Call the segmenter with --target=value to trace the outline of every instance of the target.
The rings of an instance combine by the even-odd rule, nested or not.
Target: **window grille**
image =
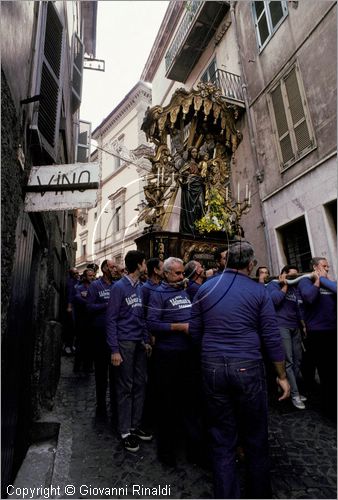
[[[299,269],[300,272],[306,272],[310,270],[311,253],[308,236],[306,225],[304,217],[303,217],[278,229],[281,236],[283,249],[287,264],[294,265]]]

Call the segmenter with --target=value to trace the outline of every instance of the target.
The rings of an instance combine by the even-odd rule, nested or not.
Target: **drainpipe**
[[[264,233],[266,241],[269,271],[272,272],[272,262],[270,241],[266,223],[264,204],[262,202],[261,188],[260,184],[264,181],[264,172],[260,170],[257,152],[256,139],[255,139],[251,109],[249,105],[247,90],[247,80],[245,74],[241,49],[239,41],[237,19],[236,20],[235,9],[236,1],[230,1],[230,8],[231,20],[233,24],[235,32],[235,37],[239,58],[240,67],[242,78],[242,86],[244,102],[247,115],[249,135],[252,156],[256,175],[256,179],[258,186],[258,190],[264,227]]]

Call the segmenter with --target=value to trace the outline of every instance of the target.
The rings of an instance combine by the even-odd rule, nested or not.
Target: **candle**
[[[225,198],[227,202],[228,200],[228,185],[226,188],[226,192],[225,195],[226,193]]]
[[[157,187],[159,187],[160,180],[159,175],[159,171],[158,169],[157,178]]]
[[[161,178],[161,182],[163,185],[164,181],[164,167],[162,167]]]
[[[248,184],[246,184],[245,198],[247,201],[248,197]]]
[[[172,172],[172,184],[174,184],[174,179],[175,181],[174,176],[174,172]]]
[[[248,205],[250,205],[251,193],[251,191],[249,191],[248,200]]]
[[[238,182],[237,189],[237,194],[238,204],[240,201],[240,185]]]

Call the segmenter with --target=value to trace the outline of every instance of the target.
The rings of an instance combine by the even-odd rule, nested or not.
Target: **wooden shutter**
[[[82,93],[83,67],[84,52],[84,48],[83,44],[81,40],[76,33],[74,33],[72,43],[72,52],[73,56],[72,71],[72,111],[75,112],[79,107],[81,103]]]
[[[294,157],[290,135],[284,104],[281,88],[281,85],[280,84],[271,94],[272,101],[274,113],[277,129],[277,133],[281,151],[283,162],[284,164],[293,159]]]
[[[59,132],[59,128],[62,94],[62,84],[61,86],[62,75],[64,32],[63,25],[53,2],[43,2],[40,7],[41,25],[41,31],[36,51],[38,60],[36,79],[36,89],[35,93],[41,95],[39,105],[34,114],[31,127],[38,130],[42,145],[53,159],[56,160]]]
[[[297,77],[296,68],[294,68],[284,79],[289,104],[289,108],[292,120],[297,147],[297,156],[299,156],[310,147],[312,146],[312,141],[310,135],[305,113],[302,96],[301,94]]]

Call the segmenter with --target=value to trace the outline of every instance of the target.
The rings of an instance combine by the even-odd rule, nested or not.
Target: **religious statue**
[[[175,91],[168,105],[148,108],[141,128],[148,138],[155,146],[155,156],[149,157],[152,167],[146,179],[144,190],[147,205],[140,214],[138,221],[143,220],[154,229],[159,227],[164,230],[169,227],[177,213],[179,191],[181,191],[181,201],[179,221],[179,232],[188,235],[194,235],[212,231],[228,231],[231,224],[235,227],[230,218],[236,205],[237,223],[247,205],[233,201],[230,185],[231,165],[236,149],[242,138],[241,132],[235,127],[242,109],[232,103],[227,103],[219,88],[210,82],[199,82],[196,89],[187,90],[181,87]],[[247,204],[250,208],[250,197],[246,196]]]
[[[198,158],[198,151],[196,147],[192,147],[188,152],[188,158],[180,172],[179,180],[181,185],[181,201],[180,224],[180,232],[187,234],[193,234],[196,232],[195,221],[200,219],[203,215],[205,206],[205,190],[204,181],[201,176],[199,166],[197,162]]]

